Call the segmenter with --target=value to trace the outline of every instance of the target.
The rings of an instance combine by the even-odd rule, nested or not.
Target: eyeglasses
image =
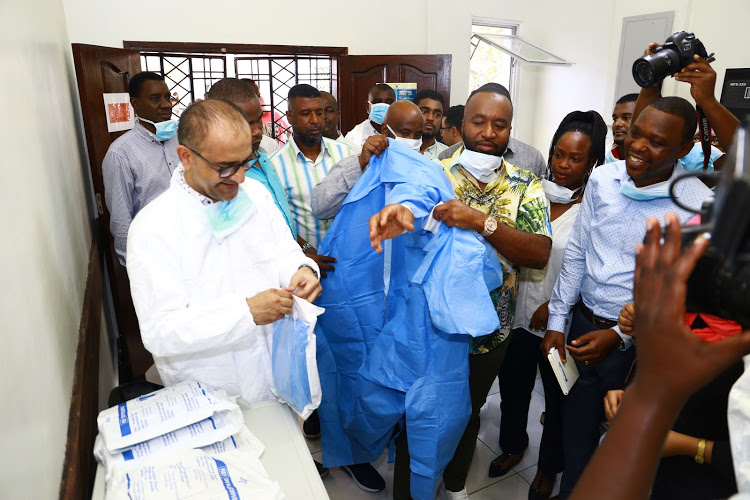
[[[204,161],[210,166],[218,172],[220,178],[227,178],[233,176],[241,167],[246,172],[257,163],[259,157],[255,151],[253,152],[251,156],[239,164],[222,167],[217,166],[209,161],[199,153],[191,148],[186,146],[193,153]]]

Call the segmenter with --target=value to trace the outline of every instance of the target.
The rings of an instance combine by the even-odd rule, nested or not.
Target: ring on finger
[[[589,365],[589,361],[587,359],[585,362],[584,360],[584,365],[587,366]]]

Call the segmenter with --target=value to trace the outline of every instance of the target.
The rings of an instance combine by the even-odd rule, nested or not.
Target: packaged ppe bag
[[[216,455],[232,451],[239,450],[251,454],[259,459],[265,448],[262,443],[247,427],[243,426],[238,433],[223,440],[201,448],[201,450],[209,454]]]
[[[107,450],[101,434],[97,436],[94,448],[94,455],[104,466],[108,474],[114,464],[129,461],[136,461],[155,457],[169,453],[204,447],[230,440],[236,434],[245,429],[242,411],[238,408],[233,410],[219,412],[208,418],[143,442],[114,451]]]
[[[98,429],[105,448],[111,452],[142,443],[212,417],[219,412],[229,412],[240,409],[233,398],[228,397],[224,391],[196,382],[182,382],[101,411],[97,419]]]
[[[272,346],[272,365],[273,383],[271,389],[281,402],[286,403],[304,420],[320,405],[322,394],[316,359],[316,338],[313,332],[318,316],[323,313],[324,309],[316,306],[303,299],[293,296],[293,306],[290,314],[275,322]]]
[[[160,457],[142,465],[119,464],[114,469],[111,477],[106,484],[105,500],[152,500],[191,498],[204,500],[253,499],[275,500],[285,498],[279,485],[270,479],[258,458],[250,453],[239,451],[233,451],[218,455],[209,454],[202,450],[191,450],[186,452]]]

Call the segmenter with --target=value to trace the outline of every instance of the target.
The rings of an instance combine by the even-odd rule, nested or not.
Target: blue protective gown
[[[502,271],[494,249],[474,232],[440,225],[435,234],[421,229],[435,204],[455,198],[451,185],[438,164],[389,139],[389,146],[379,159],[373,155],[369,167],[350,192],[318,249],[321,254],[336,256],[338,265],[325,281],[318,304],[327,311],[317,319],[317,355],[323,395],[319,411],[324,465],[329,467],[376,461],[393,438],[396,425],[406,423],[411,463],[411,494],[415,499],[433,498],[439,480],[467,425],[471,407],[468,383],[468,336],[487,335],[500,326],[488,292],[502,285]],[[368,220],[389,203],[405,203],[415,212],[415,230],[385,243],[383,254],[378,254],[370,247]]]

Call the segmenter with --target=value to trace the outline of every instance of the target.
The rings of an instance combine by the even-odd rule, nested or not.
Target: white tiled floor
[[[498,443],[500,415],[500,398],[497,380],[493,384],[486,403],[481,410],[481,427],[467,481],[467,489],[471,500],[495,499],[512,500],[527,500],[530,483],[534,480],[542,430],[539,418],[544,408],[544,399],[541,380],[538,376],[530,406],[527,430],[529,435],[530,445],[521,461],[513,472],[499,478],[489,478],[487,474],[490,462],[500,454]],[[323,482],[332,500],[349,500],[354,499],[375,500],[392,498],[393,465],[387,462],[387,450],[374,465],[386,481],[386,489],[378,493],[368,493],[360,490],[348,476],[338,468],[332,468],[329,475]],[[308,447],[316,460],[321,461],[320,440],[308,440]],[[559,489],[559,477],[552,494],[556,495]]]

